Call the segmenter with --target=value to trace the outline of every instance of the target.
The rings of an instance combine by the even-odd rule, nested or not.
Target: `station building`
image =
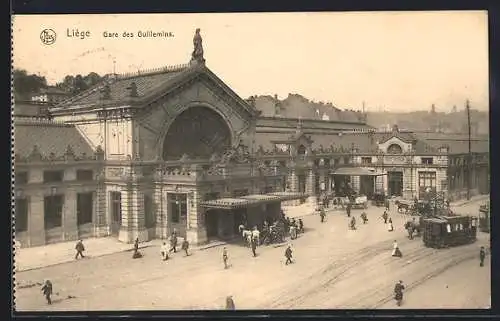
[[[471,161],[467,166],[468,150],[463,148],[463,137],[429,133],[411,133],[395,128],[387,132],[377,132],[355,113],[346,121],[343,112],[337,110],[338,118],[322,115],[320,119],[292,118],[283,111],[283,106],[274,106],[276,115],[263,115],[259,101],[253,97],[242,99],[207,67],[195,44],[195,51],[189,64],[162,68],[130,74],[110,75],[100,84],[51,107],[47,117],[40,117],[40,113],[26,114],[26,107],[14,106],[15,142],[15,236],[23,248],[89,237],[113,236],[127,243],[168,237],[174,229],[193,244],[204,243],[213,238],[229,239],[237,233],[237,226],[244,220],[253,225],[268,217],[278,215],[282,202],[315,202],[320,194],[337,191],[348,181],[358,193],[370,196],[377,192],[408,198],[420,197],[427,187],[463,198],[468,172],[471,177],[473,193],[489,193],[489,143],[487,138],[474,137]]]

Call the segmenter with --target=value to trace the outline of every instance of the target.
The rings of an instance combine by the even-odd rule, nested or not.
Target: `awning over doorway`
[[[200,202],[200,206],[207,208],[224,209],[233,209],[244,208],[250,206],[254,206],[274,202],[278,202],[303,198],[306,195],[299,193],[277,192],[278,193],[260,194],[256,194],[238,197],[239,198],[224,198],[213,200]]]
[[[357,176],[377,176],[386,175],[386,173],[377,173],[374,169],[362,167],[344,167],[336,169],[332,172],[331,173],[331,174],[336,175]]]

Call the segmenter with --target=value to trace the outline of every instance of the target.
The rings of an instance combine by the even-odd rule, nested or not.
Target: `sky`
[[[460,111],[468,98],[474,109],[487,110],[489,105],[488,46],[487,11],[443,11],[439,12],[354,12],[316,13],[246,13],[184,14],[52,15],[15,16],[13,20],[13,68],[20,68],[46,77],[50,85],[61,81],[65,75],[87,74],[92,71],[100,74],[121,73],[188,63],[193,49],[192,39],[196,28],[200,27],[207,66],[244,99],[252,95],[278,95],[280,99],[286,98],[289,93],[300,94],[314,101],[331,102],[340,108],[361,109],[364,101],[367,111],[402,111],[429,110],[434,103],[437,111],[449,112],[455,104]],[[42,43],[40,34],[45,29],[52,29],[56,34],[55,43],[48,45]],[[138,37],[138,31],[150,31],[172,33],[171,37]],[[89,31],[91,35],[83,39],[72,35],[77,32]],[[116,38],[105,37],[103,32],[119,34]],[[123,37],[124,32],[133,33],[135,37]]]

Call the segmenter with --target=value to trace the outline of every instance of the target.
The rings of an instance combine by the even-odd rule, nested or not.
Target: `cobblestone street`
[[[225,271],[221,257],[221,247],[193,251],[192,256],[184,257],[183,253],[176,253],[166,262],[161,261],[158,246],[143,248],[143,259],[133,260],[130,252],[123,252],[16,273],[16,310],[21,311],[77,310],[192,309],[222,309],[227,295],[233,295],[237,309],[363,308],[393,308],[392,291],[395,281],[402,279],[408,286],[405,302],[409,308],[439,308],[443,306],[462,308],[483,308],[489,306],[490,278],[489,256],[485,267],[479,268],[478,260],[479,246],[488,246],[488,234],[479,233],[477,242],[470,245],[441,250],[425,248],[420,238],[409,240],[403,226],[406,217],[392,211],[395,232],[388,232],[381,218],[382,208],[370,207],[367,211],[369,222],[365,225],[359,223],[361,210],[352,210],[358,221],[358,228],[355,232],[347,229],[347,219],[344,212],[330,211],[324,224],[320,223],[318,215],[304,216],[306,232],[293,242],[295,264],[284,265],[284,246],[262,246],[257,249],[258,257],[252,257],[250,249],[238,244],[227,245],[231,267]],[[38,286],[45,279],[50,279],[54,286],[53,305],[47,306]],[[472,202],[454,209],[459,213],[477,215],[478,203]],[[391,253],[393,239],[397,240],[403,253],[403,258],[392,258]],[[446,291],[454,293],[454,302],[446,295]],[[460,275],[460,282],[453,282],[454,275]],[[426,296],[432,291],[434,296]]]

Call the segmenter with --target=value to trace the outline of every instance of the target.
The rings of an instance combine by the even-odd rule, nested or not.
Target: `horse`
[[[255,241],[260,245],[260,233],[258,229],[255,229],[252,231],[251,238]]]
[[[242,235],[243,241],[244,241],[246,246],[250,247],[251,246],[252,236],[252,231],[250,230],[243,230]]]
[[[420,235],[420,224],[417,223],[413,221],[407,221],[404,226],[404,228],[408,231],[409,237],[411,240],[413,237],[413,233],[416,233],[416,237]]]

